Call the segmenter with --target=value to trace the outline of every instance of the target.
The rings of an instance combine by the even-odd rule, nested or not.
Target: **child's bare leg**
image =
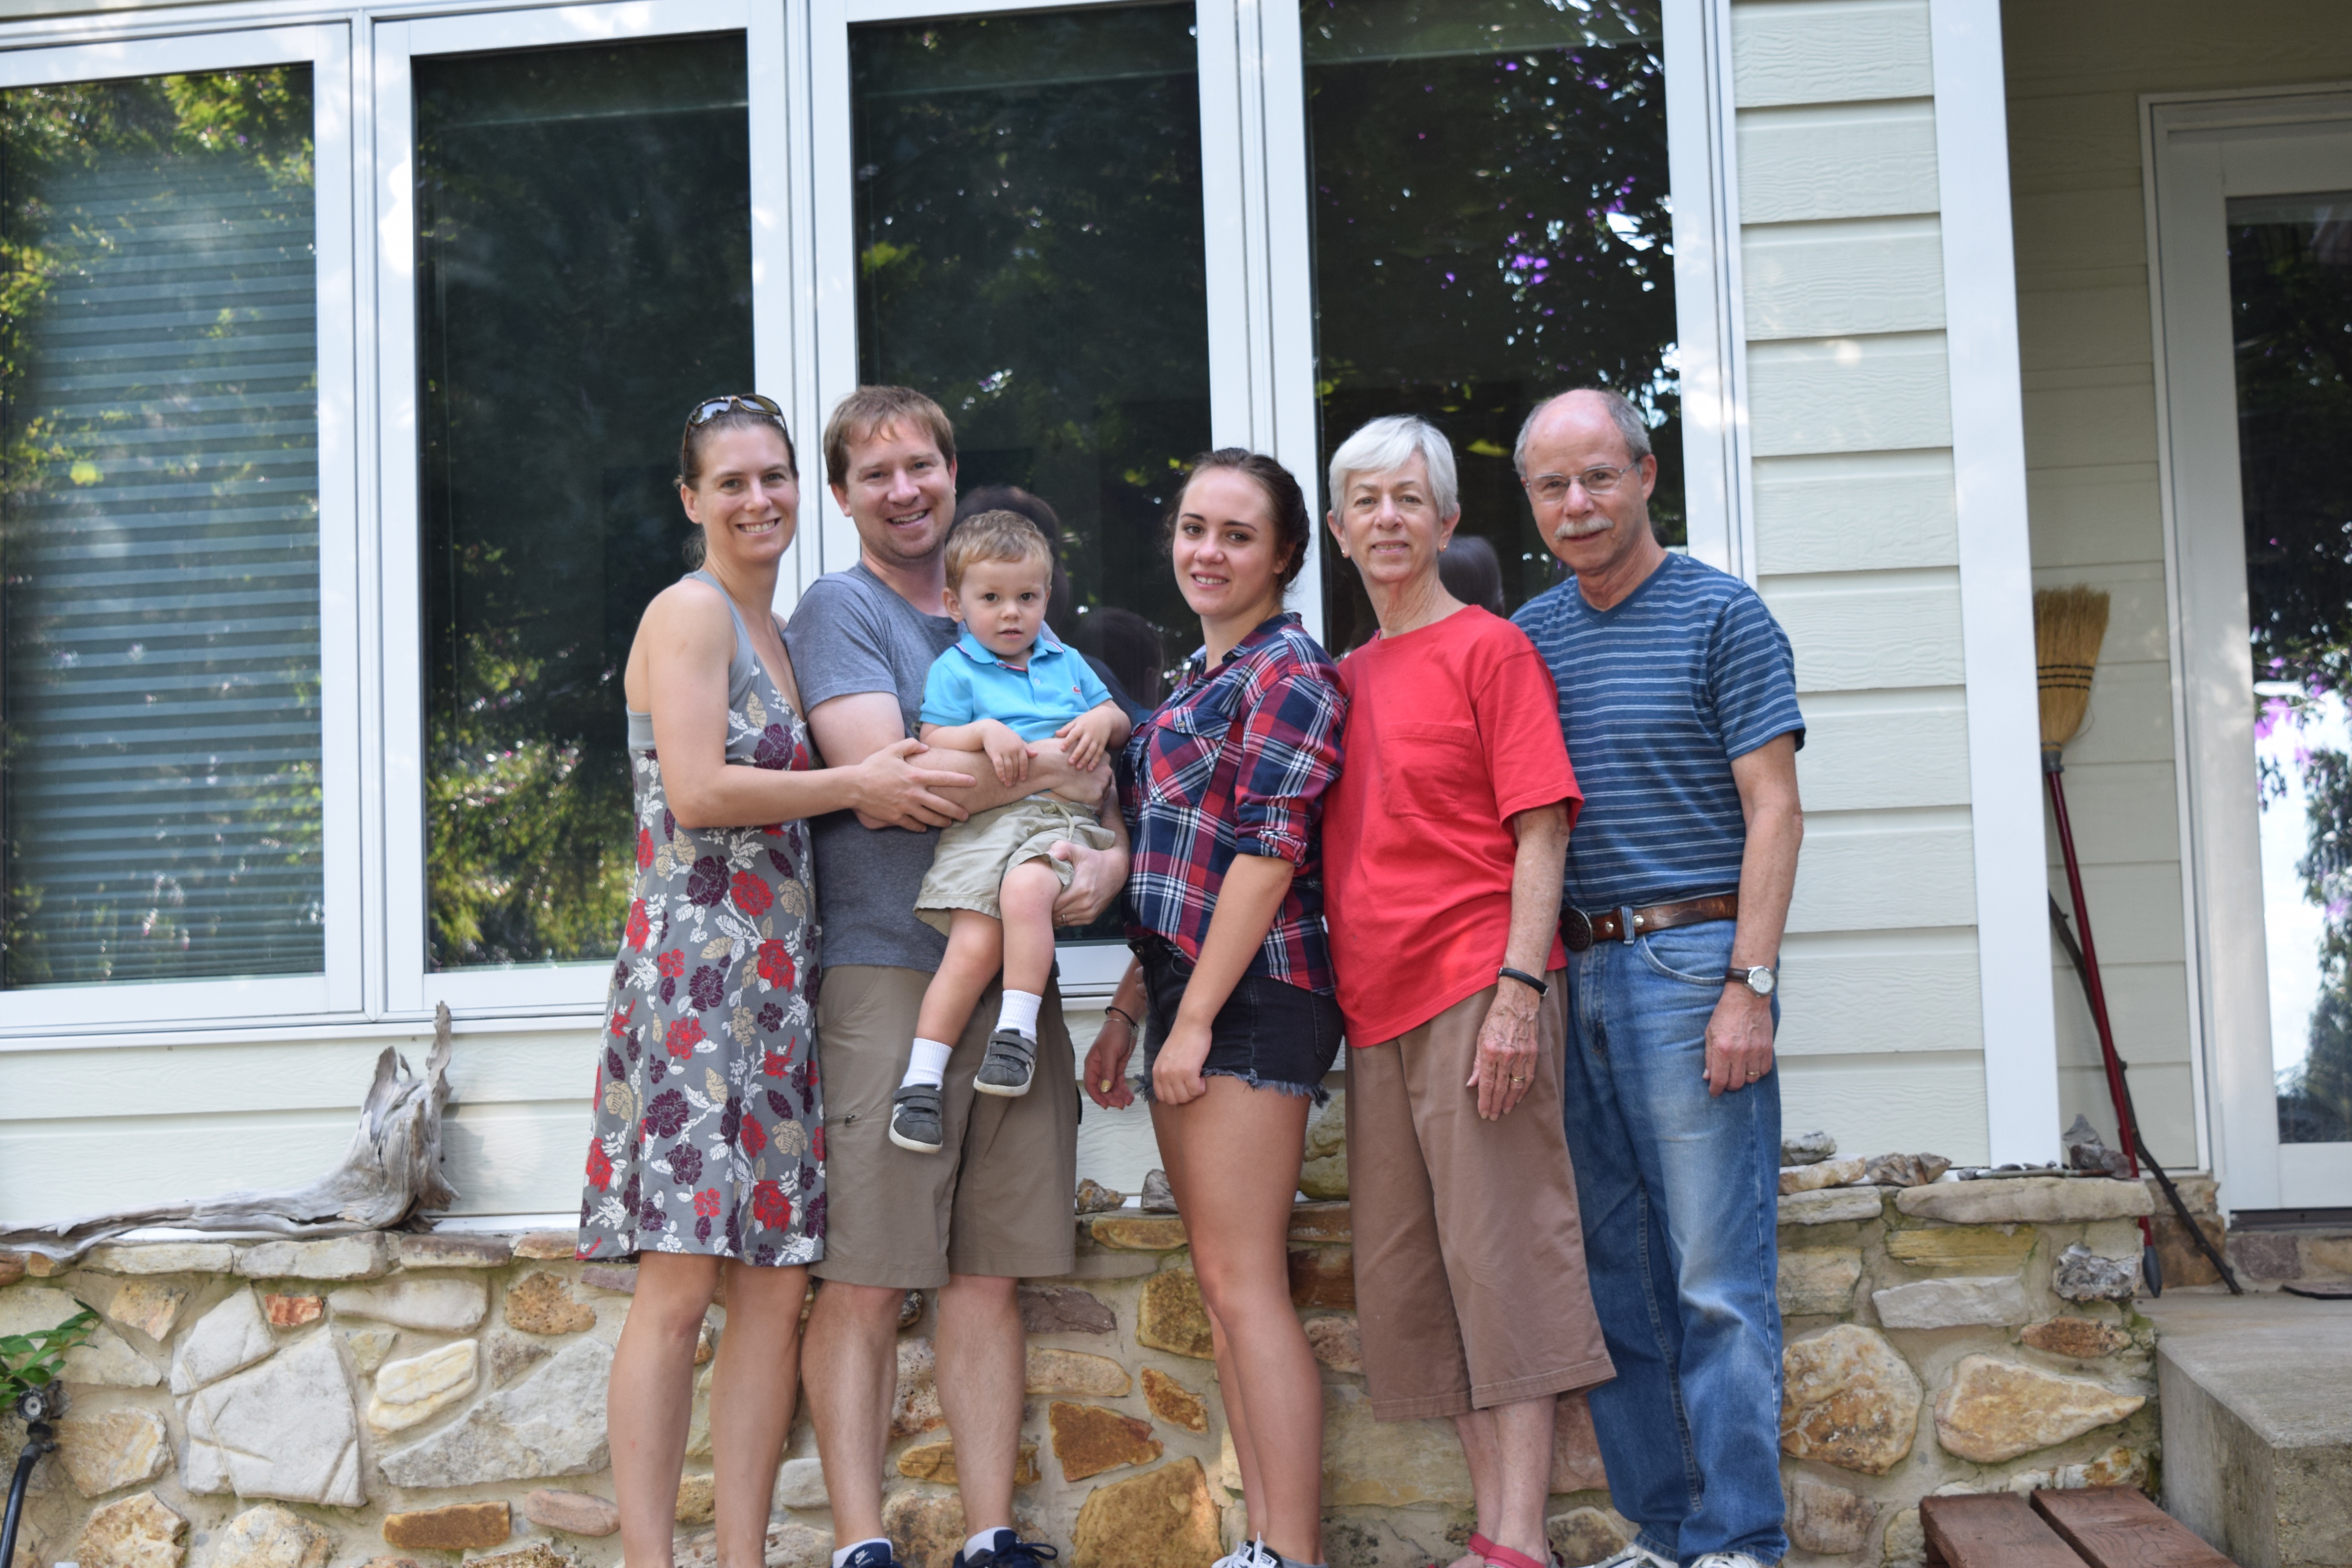
[[[954,1044],[966,1027],[978,999],[996,974],[1003,945],[1002,928],[996,920],[971,910],[952,910],[947,950],[919,1009],[916,1038],[910,1044],[907,1068],[895,1100],[888,1136],[898,1146],[918,1152],[937,1152],[944,1144],[944,1076]]]
[[[1026,1093],[1034,1075],[1039,1011],[1054,957],[1053,904],[1061,890],[1057,874],[1042,860],[1029,860],[1008,870],[1000,885],[1004,962],[1004,983],[999,1021],[974,1083],[978,1092],[1012,1098]]]

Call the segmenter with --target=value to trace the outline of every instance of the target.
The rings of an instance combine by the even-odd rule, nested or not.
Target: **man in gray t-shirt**
[[[1037,1088],[1019,1099],[975,1095],[972,1079],[999,1011],[996,988],[982,998],[949,1064],[943,1095],[945,1157],[921,1157],[891,1145],[887,1131],[923,994],[945,945],[913,909],[941,826],[1035,790],[1081,792],[1088,784],[1048,741],[1018,786],[1000,785],[983,752],[930,749],[909,760],[919,768],[965,774],[969,786],[910,791],[900,816],[887,821],[845,810],[814,823],[824,972],[818,1011],[828,1208],[819,1294],[802,1361],[840,1549],[851,1549],[849,1568],[882,1568],[892,1561],[879,1510],[893,1394],[897,1322],[905,1289],[939,1288],[940,1380],[970,1391],[949,1418],[965,1518],[975,1532],[957,1560],[961,1568],[1044,1568],[1010,1529],[1026,1350],[1014,1289],[1019,1279],[1064,1274],[1075,1264],[1076,1065],[1058,996],[1050,985],[1038,1021]],[[954,507],[954,433],[934,402],[903,388],[861,388],[835,409],[824,438],[828,484],[860,535],[860,561],[810,585],[792,615],[785,637],[811,731],[827,765],[851,765],[913,735],[929,667],[958,635],[944,609],[944,546]],[[1128,869],[1124,847],[1107,851],[1068,847],[1076,874],[1055,910],[1066,925],[1094,920],[1117,894]]]

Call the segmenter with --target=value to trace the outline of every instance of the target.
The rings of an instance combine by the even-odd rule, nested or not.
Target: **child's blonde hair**
[[[978,513],[955,524],[947,542],[944,558],[946,583],[950,589],[960,593],[966,566],[976,562],[1038,562],[1050,587],[1053,552],[1045,533],[1029,519],[1011,510],[997,510]]]

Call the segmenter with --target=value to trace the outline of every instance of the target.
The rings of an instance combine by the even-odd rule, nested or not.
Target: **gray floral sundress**
[[[667,808],[649,714],[627,712],[635,808],[637,879],[613,978],[598,1068],[577,1256],[604,1260],[651,1250],[730,1258],[762,1266],[803,1266],[823,1258],[825,1225],[823,1117],[814,1001],[820,960],[813,858],[804,823],[698,830],[679,826]],[[727,764],[790,771],[816,765],[806,726],[753,652],[746,626],[730,599],[737,642],[730,669]],[[689,574],[726,592],[706,571]]]

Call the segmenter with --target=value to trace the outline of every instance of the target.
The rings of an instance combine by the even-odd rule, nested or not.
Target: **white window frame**
[[[415,138],[411,61],[421,58],[727,32],[744,33],[750,110],[755,381],[774,387],[790,382],[796,322],[787,302],[792,267],[792,145],[786,109],[786,31],[779,7],[743,0],[627,0],[380,22],[374,26],[377,379],[384,715],[381,733],[386,814],[383,916],[387,1010],[394,1015],[421,1015],[441,1003],[473,1017],[589,1014],[602,1007],[613,961],[479,967],[434,973],[428,964],[423,624],[414,190]],[[805,527],[780,578],[778,599],[795,598],[811,551]]]
[[[325,923],[322,969],[317,974],[48,986],[0,991],[0,1043],[170,1024],[270,1020],[358,1010],[362,1001],[361,663],[358,519],[357,375],[352,332],[353,286],[351,34],[346,24],[330,22],[306,26],[251,26],[190,37],[53,44],[0,51],[0,89],[293,64],[312,68],[317,327],[319,551],[320,605],[322,892]]]
[[[2173,670],[2176,762],[2181,808],[2184,913],[2196,954],[2189,967],[2198,1121],[2229,1209],[2300,1206],[2312,1189],[2352,1189],[2352,1144],[2282,1145],[2278,1137],[2259,842],[2253,721],[2242,684],[2250,672],[2250,600],[2246,578],[2225,225],[2228,197],[2352,188],[2352,84],[2229,94],[2147,95],[2141,101],[2163,508]]]

